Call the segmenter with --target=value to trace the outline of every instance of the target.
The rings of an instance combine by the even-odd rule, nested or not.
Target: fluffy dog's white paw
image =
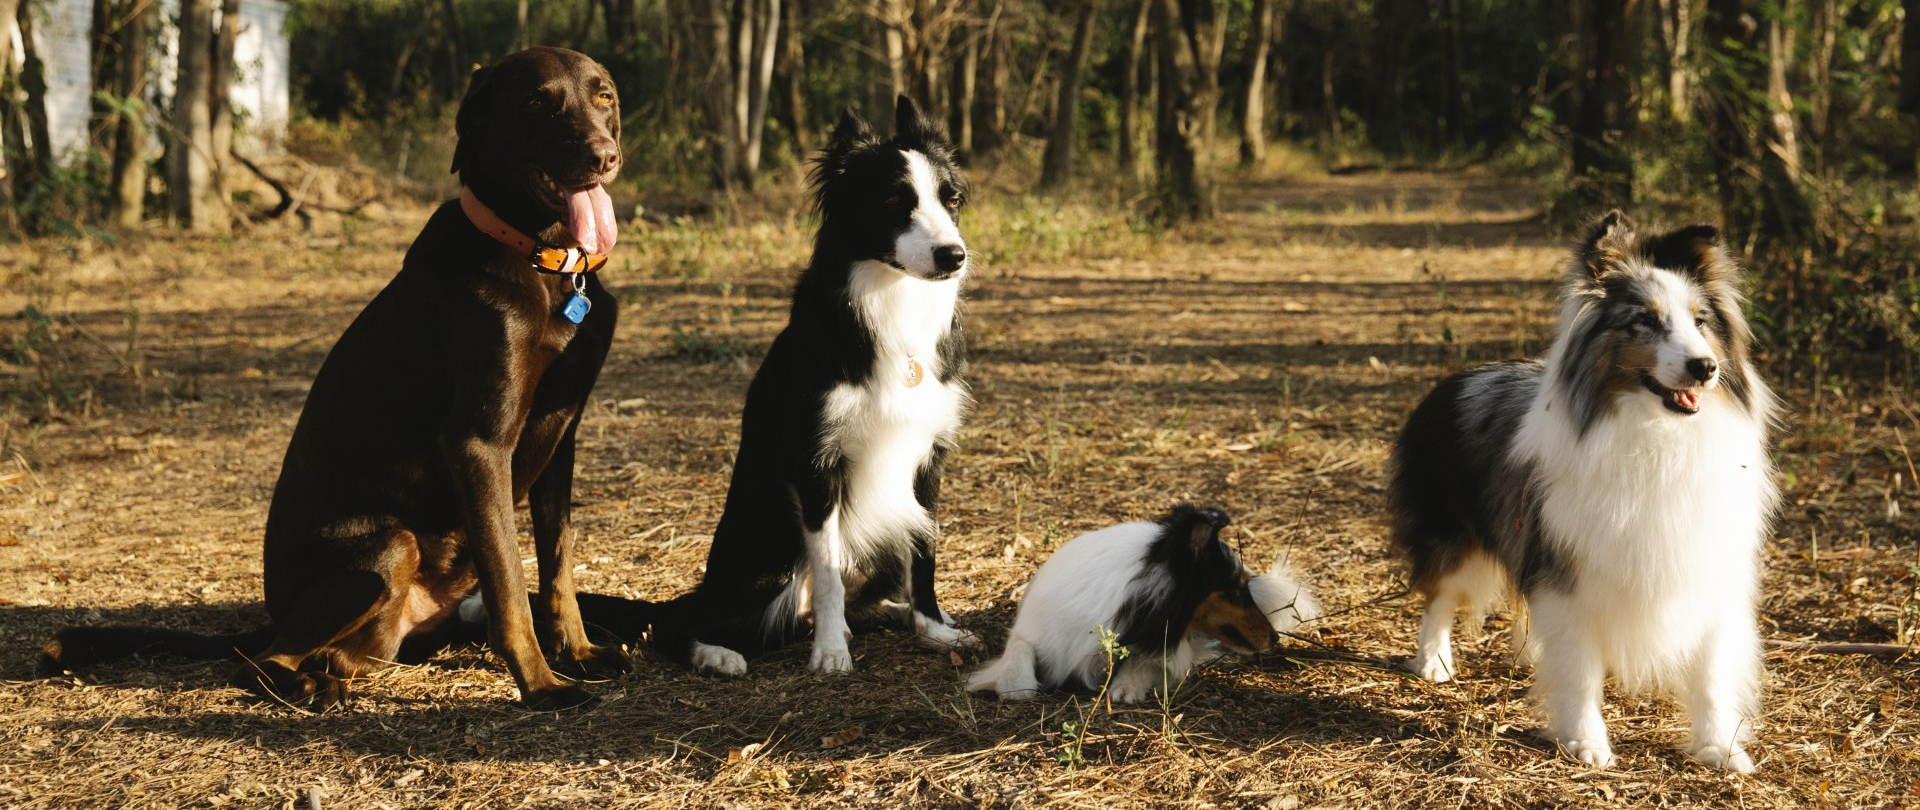
[[[1750,774],[1754,772],[1755,766],[1751,758],[1744,749],[1736,745],[1730,749],[1716,745],[1705,745],[1693,749],[1688,752],[1693,759],[1703,764],[1716,768],[1733,771],[1742,774]]]
[[[834,675],[850,673],[853,669],[852,655],[846,646],[832,646],[816,643],[812,649],[808,666],[809,670],[818,674]]]
[[[1407,669],[1420,678],[1435,683],[1443,683],[1451,681],[1454,673],[1451,662],[1439,655],[1417,655],[1407,661]]]
[[[1151,688],[1148,684],[1122,681],[1117,681],[1109,686],[1106,695],[1110,702],[1118,704],[1139,704],[1147,701],[1151,694]]]
[[[692,651],[691,662],[695,670],[730,677],[737,677],[747,673],[747,663],[742,655],[728,648],[703,644],[695,642]]]
[[[958,628],[946,623],[938,623],[919,619],[917,638],[922,646],[937,650],[963,649],[977,646],[981,643],[979,637],[973,633]]]
[[[1559,742],[1560,747],[1569,756],[1587,765],[1599,768],[1609,768],[1614,764],[1615,758],[1610,745],[1603,737],[1596,739],[1585,739],[1563,740]]]

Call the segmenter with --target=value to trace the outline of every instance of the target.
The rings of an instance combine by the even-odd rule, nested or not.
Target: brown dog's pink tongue
[[[601,254],[608,253],[616,242],[616,226],[610,197],[601,185],[596,184],[590,187],[570,191],[567,196],[568,227],[582,248],[588,253]]]

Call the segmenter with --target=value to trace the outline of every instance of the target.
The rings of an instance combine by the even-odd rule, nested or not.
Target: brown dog
[[[344,704],[346,679],[401,659],[403,640],[413,653],[436,646],[459,602],[478,585],[489,609],[491,642],[505,658],[527,706],[544,709],[583,704],[588,692],[557,679],[540,652],[533,615],[538,607],[559,660],[581,673],[613,673],[627,666],[619,652],[589,645],[576,607],[568,534],[576,428],[614,333],[617,305],[592,274],[614,242],[612,206],[603,187],[620,168],[618,100],[610,76],[598,63],[574,51],[535,47],[475,72],[457,116],[458,144],[452,165],[467,188],[460,201],[441,205],[410,248],[400,272],[348,327],[319,370],[291,441],[268,514],[263,581],[271,627],[231,636],[205,636],[147,628],[69,628],[44,646],[42,668],[55,671],[147,651],[206,657],[242,653],[241,685],[298,705],[322,710]],[[522,498],[530,500],[539,572],[539,595],[528,605],[512,512]]]

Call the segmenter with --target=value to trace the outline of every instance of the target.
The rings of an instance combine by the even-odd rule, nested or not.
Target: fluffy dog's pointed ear
[[[1577,260],[1590,278],[1597,280],[1620,268],[1620,261],[1629,251],[1634,237],[1632,221],[1622,212],[1616,208],[1603,215],[1592,227],[1576,252]]]
[[[491,98],[487,80],[492,73],[493,68],[476,65],[470,75],[469,84],[456,114],[456,144],[449,171],[456,174],[461,172],[466,158],[471,154],[470,143],[482,132],[485,115],[483,108],[487,106]]]
[[[1707,224],[1697,224],[1672,231],[1647,240],[1642,250],[1656,267],[1684,272],[1703,282],[1719,281],[1729,278],[1734,271],[1734,263],[1727,257],[1724,243],[1717,227]]]
[[[895,140],[903,145],[924,148],[945,142],[944,132],[927,119],[917,104],[908,95],[902,94],[897,97],[895,127]]]

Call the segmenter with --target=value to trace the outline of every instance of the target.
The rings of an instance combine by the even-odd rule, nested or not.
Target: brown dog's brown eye
[[[610,106],[614,103],[614,97],[611,92],[603,91],[596,96],[594,103],[599,106],[605,107]]]
[[[529,99],[527,103],[527,110],[534,112],[541,112],[545,107],[545,103],[543,99],[536,97]]]

